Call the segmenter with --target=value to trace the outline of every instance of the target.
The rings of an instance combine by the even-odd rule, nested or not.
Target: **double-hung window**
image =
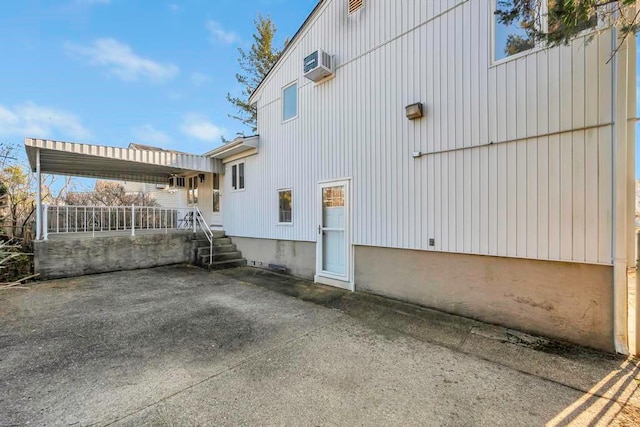
[[[240,162],[231,166],[231,178],[232,190],[236,191],[237,190],[245,190],[245,162]]]

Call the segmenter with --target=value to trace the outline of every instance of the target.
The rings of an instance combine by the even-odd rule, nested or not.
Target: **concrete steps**
[[[220,246],[224,246],[232,244],[232,242],[230,238],[226,237],[222,238],[215,238],[213,239],[213,243],[214,247]]]
[[[236,259],[238,260],[222,261],[218,261],[211,264],[207,264],[206,267],[210,270],[222,270],[232,268],[243,267],[247,265],[247,259]]]
[[[237,252],[236,244],[229,244],[231,245],[214,246],[214,254],[217,254],[231,252]],[[206,246],[199,246],[197,249],[197,257],[204,256],[208,257],[210,250],[209,244],[207,241]]]
[[[211,249],[209,240],[205,236],[201,235],[197,236],[196,241],[196,264],[204,268],[211,270],[219,270],[244,266],[248,265],[246,259],[242,258],[242,253],[238,251],[235,244],[233,244],[231,238],[225,236],[224,231],[214,230],[213,247],[213,253],[210,258]]]

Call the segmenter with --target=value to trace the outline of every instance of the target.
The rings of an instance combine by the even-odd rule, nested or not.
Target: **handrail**
[[[196,231],[196,221],[194,212],[192,208],[168,208],[153,206],[67,206],[48,205],[44,204],[42,215],[43,226],[42,238],[46,240],[50,234],[61,234],[90,233],[95,237],[97,233],[106,232],[128,232],[134,237],[138,231],[163,231],[167,234],[169,230],[190,230]]]
[[[212,264],[213,252],[213,233],[206,222],[202,214],[198,208],[194,206],[194,215],[200,228],[203,230],[205,235],[209,241],[210,245],[209,258],[210,256],[209,264]]]

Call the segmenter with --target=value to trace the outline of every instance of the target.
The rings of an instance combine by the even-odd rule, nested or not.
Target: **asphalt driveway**
[[[184,266],[122,272],[38,283],[27,289],[0,292],[0,425],[297,425],[553,425],[580,424],[597,420],[624,424],[633,420],[637,410],[637,364],[610,356],[565,349],[554,354],[496,338],[500,330],[463,319],[451,319],[415,307],[292,281],[287,278],[240,269],[221,274]]]

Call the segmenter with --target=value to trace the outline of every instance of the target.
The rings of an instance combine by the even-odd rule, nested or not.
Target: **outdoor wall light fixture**
[[[406,115],[406,116],[409,120],[413,120],[418,119],[423,117],[423,104],[421,103],[415,103],[405,107]]]
[[[199,176],[200,183],[203,183],[205,179],[205,174],[201,174],[197,175]]]

